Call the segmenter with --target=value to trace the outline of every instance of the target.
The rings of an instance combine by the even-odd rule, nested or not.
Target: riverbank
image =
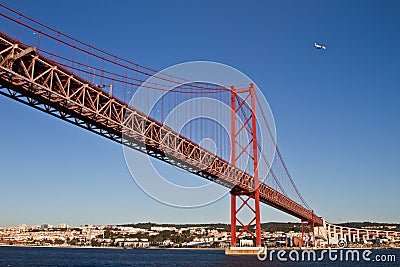
[[[108,249],[123,249],[125,248],[117,247],[101,247],[83,246],[65,246],[43,245],[23,245],[19,244],[19,245],[0,244],[0,247],[15,247],[34,248],[76,248],[91,249],[95,248]]]
[[[121,250],[128,249],[126,250],[137,249],[150,249],[157,250],[155,249],[168,250],[223,250],[226,248],[191,248],[187,247],[177,248],[155,247],[142,248],[122,247],[103,247],[83,246],[68,246],[40,245],[20,245],[22,244],[17,245],[1,244],[0,242],[0,247],[14,247],[35,248],[70,248],[95,249],[116,249]]]
[[[164,247],[153,247],[143,248],[121,247],[104,247],[82,246],[68,246],[62,245],[58,246],[50,245],[24,245],[20,244],[16,245],[12,245],[0,243],[0,247],[12,247],[35,248],[61,248],[84,249],[101,249],[130,250],[134,249],[165,250],[187,250],[222,251],[227,248],[203,248],[181,247],[183,248],[175,247],[168,248]],[[287,247],[268,247],[267,250],[327,250],[332,249],[337,250],[342,249],[349,250],[377,250],[396,249],[400,249],[400,247],[357,247],[335,248],[309,248]]]

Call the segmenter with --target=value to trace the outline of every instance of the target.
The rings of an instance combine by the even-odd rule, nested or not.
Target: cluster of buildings
[[[229,246],[230,240],[230,232],[223,228],[213,228],[206,226],[182,227],[170,227],[154,225],[147,229],[128,226],[101,226],[87,225],[72,228],[65,223],[56,225],[45,224],[38,226],[29,226],[24,224],[12,227],[0,227],[0,244],[13,245],[32,245],[55,246],[94,246],[135,247],[141,248],[152,247],[225,247]],[[288,234],[281,232],[270,233],[265,231],[262,235],[270,240],[278,240],[284,245],[284,239]],[[253,241],[250,235],[245,233],[239,241],[241,246],[254,246]],[[186,236],[181,240],[179,236]],[[299,233],[288,233],[294,235]]]
[[[14,227],[0,227],[0,243],[11,245],[59,245],[57,246],[66,245],[91,245],[91,241],[99,236],[103,235],[105,227],[103,226],[94,226],[88,225],[74,228],[70,228],[67,224],[59,224],[55,226],[48,224],[44,224],[40,226],[30,226],[24,224]]]
[[[230,243],[230,232],[225,228],[221,228],[206,226],[178,227],[176,226],[162,226],[156,225],[145,228],[141,228],[130,226],[116,226],[87,225],[76,227],[71,227],[64,223],[55,226],[46,224],[39,226],[29,226],[25,224],[13,227],[0,227],[0,244],[7,245],[56,246],[84,246],[107,247],[139,248],[160,247],[228,247]],[[280,231],[270,232],[266,231],[262,231],[262,237],[263,243],[269,247],[295,247],[304,246],[303,240],[307,240],[311,241],[311,236],[302,236],[302,233],[298,231],[290,231],[286,232]],[[238,245],[242,247],[251,247],[255,245],[252,236],[245,232],[238,241]]]

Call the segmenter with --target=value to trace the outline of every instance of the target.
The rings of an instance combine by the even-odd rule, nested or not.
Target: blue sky
[[[332,222],[347,221],[371,221],[400,222],[399,202],[400,114],[399,96],[400,71],[400,37],[398,29],[400,5],[398,1],[121,1],[64,1],[50,6],[47,1],[1,1],[9,6],[75,37],[111,52],[149,66],[160,69],[179,63],[196,60],[209,60],[223,63],[241,70],[257,83],[267,98],[275,117],[279,145],[295,180],[304,197],[317,214]],[[0,225],[59,223],[64,222],[71,225],[90,224],[112,224],[149,221],[167,223],[229,222],[230,205],[228,196],[211,205],[194,209],[173,208],[162,204],[147,196],[132,180],[124,160],[121,146],[112,142],[4,97],[0,97],[0,120],[2,127],[0,134],[0,179],[1,183],[0,206]],[[296,219],[263,205],[261,221],[296,221]],[[324,42],[328,50],[318,51],[313,48],[314,41]]]

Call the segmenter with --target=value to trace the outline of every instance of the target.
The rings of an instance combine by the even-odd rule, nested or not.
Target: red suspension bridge
[[[372,234],[354,229],[344,229],[327,223],[312,210],[301,195],[290,174],[276,143],[272,127],[260,103],[260,98],[253,84],[224,86],[203,82],[194,82],[187,79],[152,69],[97,48],[74,38],[0,4],[1,8],[2,31],[0,35],[0,94],[37,109],[146,154],[231,189],[231,246],[236,246],[239,237],[247,232],[255,238],[257,246],[261,246],[260,211],[260,202],[264,203],[300,219],[311,234],[329,241],[329,238],[341,239],[348,233],[348,238]],[[230,107],[232,111],[227,119],[230,123],[229,133],[222,127],[211,120],[203,118],[192,121],[179,132],[165,123],[166,115],[181,102],[205,96],[211,97]],[[145,90],[141,100],[146,106],[146,99],[156,92],[164,93],[148,115],[128,101],[140,87]],[[211,138],[217,146],[216,152],[211,152],[199,144],[203,138]],[[242,221],[238,213],[246,208],[255,215],[247,222]],[[266,135],[260,136],[260,124],[266,125],[268,130]],[[270,159],[265,149],[266,145],[273,152],[274,158]],[[206,109],[210,107],[192,105],[190,109]],[[398,233],[388,232],[375,235],[387,235],[400,236]],[[214,113],[222,112],[215,107]],[[255,232],[250,228],[255,223]],[[9,36],[14,31],[16,36]]]

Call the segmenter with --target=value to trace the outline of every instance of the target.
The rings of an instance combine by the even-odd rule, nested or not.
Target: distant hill
[[[142,223],[122,224],[117,226],[128,226],[132,227],[145,229],[150,230],[151,226],[174,227],[178,228],[199,227],[203,227],[211,229],[217,229],[221,231],[230,231],[230,224],[218,223],[192,224],[161,224],[149,222]],[[381,230],[400,231],[400,224],[390,223],[364,222],[348,222],[346,223],[336,224],[342,226],[356,228],[361,228],[377,230]],[[290,231],[301,232],[301,223],[297,223],[289,222],[286,223],[282,222],[269,222],[267,223],[262,223],[261,227],[263,231],[273,232],[278,231],[288,232]]]
[[[230,231],[230,224],[216,223],[195,224],[161,224],[155,223],[148,222],[144,223],[139,223],[127,224],[117,225],[120,226],[127,226],[149,230],[152,226],[171,227],[181,228],[196,227],[204,227],[212,229],[218,229]]]
[[[148,222],[147,223],[143,223],[123,224],[118,226],[127,226],[149,230],[152,226],[173,227],[179,228],[198,227],[203,227],[211,229],[217,229],[221,231],[230,231],[230,224],[216,223],[194,224],[160,224]],[[301,231],[301,223],[295,223],[287,222],[289,223],[275,222],[269,222],[267,223],[262,223],[261,226],[262,230],[271,232],[280,231],[288,232],[289,231],[297,231],[297,232]]]
[[[349,222],[345,223],[337,224],[339,225],[347,227],[358,228],[370,229],[375,230],[383,230],[396,231],[400,232],[400,224],[390,223],[386,223],[368,222]]]

